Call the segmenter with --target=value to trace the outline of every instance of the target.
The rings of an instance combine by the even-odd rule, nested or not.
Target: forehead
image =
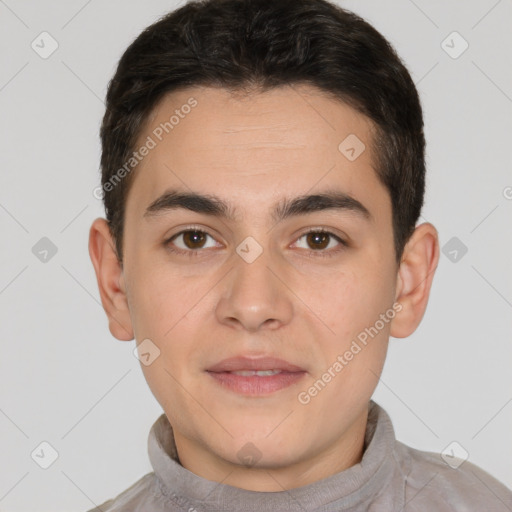
[[[230,203],[232,212],[242,216],[254,213],[260,215],[265,208],[284,196],[297,196],[323,189],[336,189],[352,196],[365,205],[375,217],[390,215],[389,194],[378,179],[375,170],[376,160],[372,152],[373,123],[345,103],[329,98],[315,87],[294,85],[249,94],[233,93],[223,88],[195,87],[171,93],[164,97],[152,111],[139,135],[137,148],[151,140],[152,148],[137,166],[126,209],[136,208],[140,214],[168,188],[205,194],[212,193]]]

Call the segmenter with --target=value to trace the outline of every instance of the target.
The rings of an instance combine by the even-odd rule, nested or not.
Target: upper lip
[[[238,356],[222,360],[222,361],[207,369],[207,371],[214,372],[227,372],[249,370],[280,370],[288,372],[304,372],[304,369],[279,358],[269,357],[252,357]]]

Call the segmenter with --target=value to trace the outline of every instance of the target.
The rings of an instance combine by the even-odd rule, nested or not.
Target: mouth
[[[281,373],[282,373],[282,370],[277,369],[274,369],[270,370],[245,370],[226,372],[224,373],[230,373],[234,375],[238,375],[247,377],[256,375],[262,377],[264,377],[274,375]]]
[[[303,378],[307,373],[305,369],[290,363],[284,360],[271,357],[253,358],[242,356],[223,360],[205,371],[223,388],[241,395],[261,396],[270,394],[291,386]]]

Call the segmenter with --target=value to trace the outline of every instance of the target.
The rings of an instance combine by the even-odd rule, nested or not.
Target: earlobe
[[[134,337],[124,282],[123,272],[116,253],[115,248],[107,221],[102,218],[97,218],[91,226],[89,234],[89,254],[95,270],[101,301],[109,321],[109,330],[114,337],[122,341],[131,341]]]
[[[417,227],[405,247],[397,278],[397,292],[396,301],[402,305],[401,312],[392,320],[390,335],[397,338],[403,338],[409,336],[415,331],[422,319],[426,309],[434,275],[439,259],[439,245],[437,229],[431,223],[424,223]]]

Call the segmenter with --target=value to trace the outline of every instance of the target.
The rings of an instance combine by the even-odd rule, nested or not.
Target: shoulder
[[[87,511],[88,512],[129,512],[141,510],[147,510],[144,507],[153,503],[155,495],[155,491],[157,484],[155,474],[152,472],[145,475],[124,491],[115,497],[94,508]]]
[[[413,512],[417,510],[426,510],[437,504],[436,510],[464,511],[477,510],[508,511],[512,510],[512,491],[485,471],[467,460],[461,460],[449,454],[443,456],[439,453],[417,450],[396,440],[394,454],[404,478],[405,486],[405,502],[410,505],[404,509]]]

